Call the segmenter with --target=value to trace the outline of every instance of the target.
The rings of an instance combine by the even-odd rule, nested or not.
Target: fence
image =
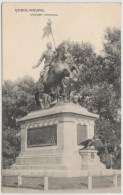
[[[114,188],[117,189],[118,185],[118,176],[122,174],[121,173],[120,170],[116,170],[108,171],[109,170],[102,172],[92,172],[83,171],[81,176],[89,178],[88,179],[88,190],[91,191],[93,189],[92,180],[94,176],[113,176],[113,180]],[[20,188],[22,184],[22,179],[24,176],[29,177],[33,177],[42,178],[43,176],[44,180],[44,191],[48,191],[49,187],[48,182],[49,184],[49,177],[47,173],[43,175],[44,174],[40,175],[36,175],[32,173],[28,174],[29,175],[25,174],[14,174],[14,176],[17,176],[18,178],[18,188]],[[13,176],[13,174],[10,174],[4,173],[1,175],[5,176],[9,176],[9,177]]]

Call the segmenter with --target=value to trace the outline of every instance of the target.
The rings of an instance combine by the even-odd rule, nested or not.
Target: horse
[[[64,46],[60,46],[62,47],[57,48],[57,54],[54,58],[50,66],[49,71],[48,73],[46,82],[43,82],[43,74],[42,77],[41,75],[37,84],[38,92],[40,93],[44,93],[50,95],[53,99],[53,100],[58,98],[58,97],[63,95],[64,93],[64,87],[63,80],[65,77],[69,77],[72,78],[72,74],[73,70],[74,70],[78,71],[77,67],[74,65],[69,64],[65,62],[67,57],[66,52],[67,54],[66,48]],[[38,98],[39,101],[39,96],[37,96]]]

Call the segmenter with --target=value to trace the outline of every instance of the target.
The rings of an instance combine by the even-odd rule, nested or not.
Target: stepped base
[[[15,164],[11,166],[11,169],[16,170],[46,170],[44,171],[49,170],[66,170],[66,167],[61,165],[17,165]]]
[[[26,166],[28,169],[28,166],[33,166],[38,167],[47,165],[46,166],[58,165],[62,164],[62,159],[63,151],[59,151],[55,150],[54,151],[44,150],[46,151],[41,150],[40,152],[34,151],[36,152],[31,151],[25,152],[20,154],[18,158],[17,157],[15,165],[13,165],[13,168],[19,166],[17,167],[21,166],[19,167],[23,166],[22,167]]]
[[[17,158],[16,163],[16,165],[28,165],[26,166],[31,165],[50,165],[61,164],[62,160],[62,158],[58,156],[53,156],[55,157],[51,156],[46,157],[48,156],[40,156],[38,157],[34,156],[28,157],[28,156],[26,157],[21,157]]]

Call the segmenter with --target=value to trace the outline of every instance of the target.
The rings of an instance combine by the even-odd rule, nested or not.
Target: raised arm
[[[45,57],[45,56],[44,52],[41,57],[38,61],[37,64],[32,67],[35,68],[36,68],[41,64]]]

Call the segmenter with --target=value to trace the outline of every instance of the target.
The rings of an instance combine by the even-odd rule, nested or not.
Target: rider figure
[[[33,68],[37,68],[42,62],[44,60],[45,60],[44,63],[44,69],[43,82],[46,82],[48,74],[48,73],[50,66],[52,63],[55,56],[55,53],[52,49],[52,44],[53,43],[49,42],[47,44],[47,50],[44,52],[43,53],[41,57],[35,66],[33,66]],[[42,72],[41,73],[42,75]]]

